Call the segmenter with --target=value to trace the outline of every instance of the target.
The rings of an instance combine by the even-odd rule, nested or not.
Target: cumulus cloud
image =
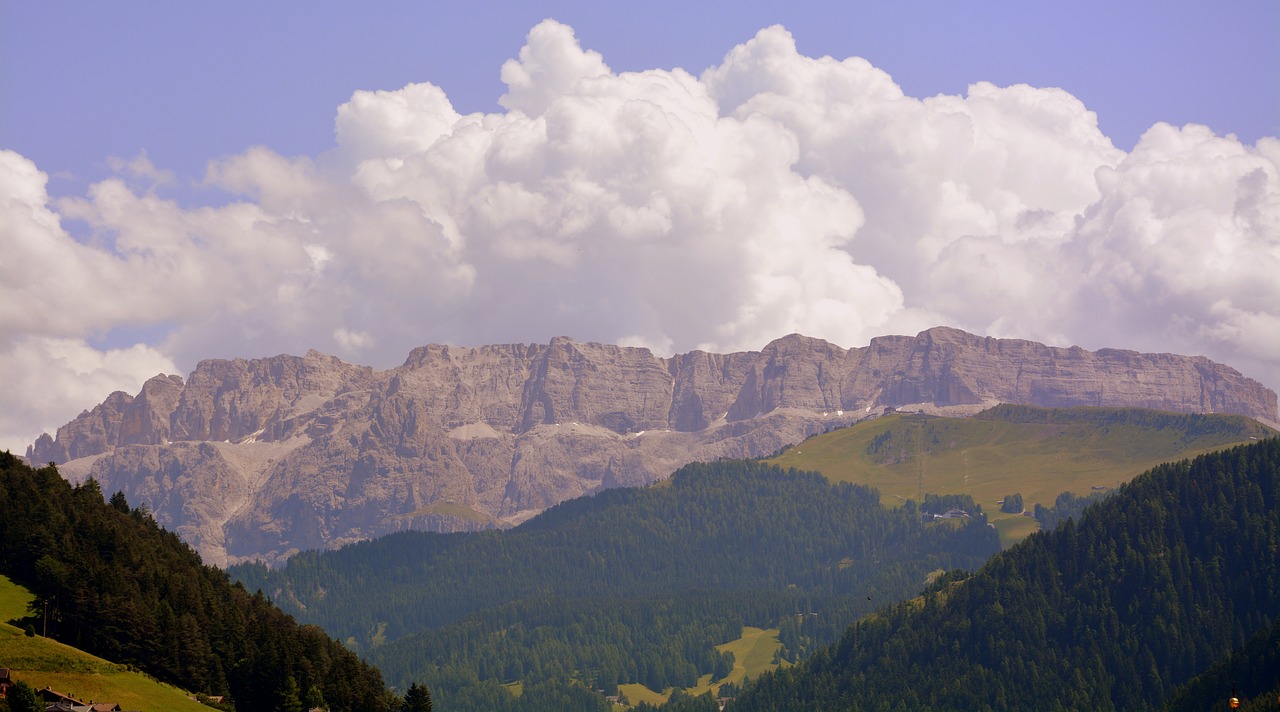
[[[7,373],[4,397],[5,407],[0,408],[0,448],[19,454],[43,432],[61,425],[81,411],[91,408],[112,392],[120,390],[135,395],[149,376],[177,371],[173,361],[153,348],[141,344],[123,349],[99,350],[80,340],[72,339],[30,337],[6,342],[0,353],[0,371]]]
[[[1082,277],[1070,303],[1073,329],[1089,331],[1096,338],[1133,341],[1142,348],[1203,353],[1236,365],[1274,387],[1280,362],[1280,178],[1280,141],[1264,137],[1254,149],[1200,126],[1174,127],[1158,123],[1142,136],[1137,146],[1118,166],[1098,171],[1101,198],[1089,207],[1071,234],[1070,252]],[[1108,315],[1100,321],[1081,317],[1088,313]]]
[[[39,393],[14,389],[5,395],[4,438],[26,438],[161,370],[189,369],[199,358],[323,350],[385,368],[420,344],[543,341],[553,335],[648,346],[661,351],[750,349],[794,330],[851,347],[882,333],[911,333],[936,324],[1043,341],[1203,354],[1229,363],[1276,387],[1280,351],[1280,142],[1268,138],[1251,147],[1198,126],[1154,126],[1127,155],[1100,132],[1095,115],[1066,90],[974,83],[963,96],[909,97],[885,73],[864,60],[803,57],[785,28],[766,28],[697,76],[681,69],[616,73],[600,54],[581,47],[570,28],[550,20],[533,27],[523,48],[500,69],[507,88],[497,113],[460,115],[440,88],[423,82],[392,91],[359,91],[336,111],[336,147],[320,157],[283,157],[262,146],[210,163],[204,181],[235,196],[227,205],[186,208],[162,196],[170,176],[140,154],[81,197],[51,202],[40,169],[13,151],[0,154],[0,360],[16,381],[46,381]],[[160,326],[164,336],[99,348],[113,334]],[[62,227],[70,219],[88,227],[75,238]]]

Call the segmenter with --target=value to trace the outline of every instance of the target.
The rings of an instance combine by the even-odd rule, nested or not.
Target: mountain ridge
[[[147,381],[136,398],[118,392],[28,448],[28,462],[58,462],[71,479],[91,476],[147,506],[215,564],[262,558],[277,563],[300,549],[328,547],[404,529],[451,531],[517,523],[560,501],[611,487],[648,484],[695,460],[757,456],[885,410],[906,407],[944,414],[970,414],[1001,401],[1046,406],[1099,405],[1136,406],[1183,412],[1234,412],[1272,423],[1278,419],[1275,393],[1235,370],[1202,357],[1045,346],[1036,342],[978,336],[939,326],[916,335],[876,337],[865,347],[848,349],[796,333],[773,341],[758,352],[712,353],[698,350],[663,358],[646,349],[553,338],[547,343],[469,347],[429,345],[413,349],[400,366],[380,372],[316,352],[301,356],[202,361],[187,379],[162,374]]]

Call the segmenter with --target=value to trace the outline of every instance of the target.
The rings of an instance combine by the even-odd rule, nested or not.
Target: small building
[[[944,519],[955,519],[970,518],[970,514],[962,509],[958,508],[953,508],[942,514],[937,514],[926,512],[921,513],[921,520],[926,522]]]
[[[37,696],[49,706],[60,704],[65,704],[69,706],[82,706],[86,704],[69,695],[56,691],[47,686],[37,691]]]
[[[9,668],[0,668],[0,699],[6,699],[9,687],[11,687],[13,683],[11,672]]]

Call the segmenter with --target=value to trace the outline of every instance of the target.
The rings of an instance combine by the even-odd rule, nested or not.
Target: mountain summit
[[[401,366],[381,372],[322,354],[202,361],[185,381],[174,375],[156,375],[134,397],[119,391],[27,449],[28,462],[57,462],[72,480],[93,475],[107,492],[121,490],[217,565],[256,559],[279,562],[298,550],[329,547],[405,529],[457,531],[515,524],[565,499],[607,488],[652,483],[689,461],[764,455],[813,435],[892,408],[960,415],[1003,402],[1055,407],[1083,405],[1144,407],[1181,412],[1235,412],[1272,424],[1278,421],[1276,393],[1231,368],[1202,357],[1051,347],[1029,341],[988,338],[941,326],[916,335],[877,337],[867,347],[848,349],[793,333],[754,352],[720,354],[695,351],[663,359],[644,349],[552,338],[549,343],[463,347],[431,345],[414,349]]]

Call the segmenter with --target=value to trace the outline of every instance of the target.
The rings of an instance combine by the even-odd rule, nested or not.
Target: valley
[[[392,681],[408,676],[429,680],[441,699],[460,709],[483,709],[504,684],[568,679],[634,702],[662,703],[678,690],[693,697],[739,681],[738,659],[726,667],[709,651],[744,654],[753,679],[774,666],[802,661],[838,638],[847,624],[919,593],[939,574],[954,569],[975,570],[1001,547],[1008,548],[1039,527],[1036,518],[1000,512],[996,500],[1021,489],[1028,509],[1061,506],[1060,492],[1089,491],[1103,480],[1109,493],[1161,461],[1180,460],[1276,434],[1266,426],[1239,416],[1189,415],[1134,409],[998,407],[964,419],[895,413],[809,439],[764,462],[689,466],[650,488],[614,490],[564,503],[510,531],[475,534],[401,534],[332,551],[297,555],[279,570],[243,565],[231,569],[250,589],[261,588],[301,620],[319,623],[371,657]],[[931,536],[991,534],[984,555],[959,566],[929,555],[920,567],[898,543],[891,559],[864,548],[885,524],[869,527],[871,512],[909,518]],[[916,508],[936,495],[977,504],[966,518],[920,524]],[[939,464],[923,482],[924,500],[861,487],[920,485],[918,458],[923,454]],[[850,484],[875,507],[853,516],[829,508]],[[695,648],[670,649],[639,631],[657,625],[670,640],[698,641]],[[983,463],[984,478],[948,469],[966,460]],[[855,539],[841,539],[834,521],[857,523]],[[650,651],[665,650],[674,667],[654,667]],[[799,468],[826,472],[821,484]],[[818,541],[836,547],[803,554]],[[910,574],[887,586],[892,571]],[[1078,508],[1061,515],[1079,518]]]

